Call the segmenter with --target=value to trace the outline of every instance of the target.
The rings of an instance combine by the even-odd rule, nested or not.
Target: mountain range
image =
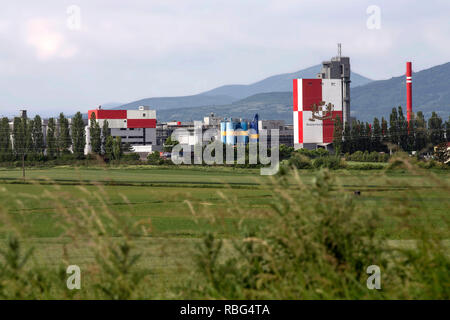
[[[252,84],[244,85],[225,85],[196,95],[175,97],[158,97],[143,99],[120,105],[112,103],[114,109],[135,109],[141,105],[145,105],[150,106],[158,111],[167,109],[188,108],[202,106],[212,106],[227,105],[253,95],[261,93],[292,91],[292,79],[297,78],[315,78],[317,74],[321,69],[321,65],[317,65],[312,67],[292,73],[288,73],[272,76]],[[352,72],[352,86],[356,86],[365,84],[371,82],[372,80]]]
[[[255,113],[259,114],[261,119],[277,119],[292,123],[292,78],[315,78],[320,69],[320,64],[297,72],[276,75],[248,85],[226,85],[195,95],[180,97],[164,97],[143,99],[122,105],[110,104],[116,109],[134,109],[141,105],[147,105],[157,110],[157,117],[159,121],[179,120],[177,121],[199,120],[213,112],[217,116],[229,117],[252,118]],[[356,73],[352,72],[351,77],[352,82],[351,99],[351,115],[362,121],[372,121],[374,117],[388,117],[392,108],[400,105],[404,106],[406,99],[405,79],[404,75],[385,80],[374,81]],[[413,111],[422,110],[427,117],[434,110],[444,118],[448,117],[450,110],[450,63],[447,63],[414,73],[413,74]]]

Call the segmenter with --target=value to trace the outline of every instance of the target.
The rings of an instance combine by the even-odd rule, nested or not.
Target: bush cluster
[[[349,153],[345,153],[344,157],[346,161],[365,162],[388,162],[389,160],[389,154],[373,151],[369,153],[368,151],[357,151],[351,154]]]

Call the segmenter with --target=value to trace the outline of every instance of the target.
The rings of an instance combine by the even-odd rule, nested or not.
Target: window
[[[147,116],[145,115],[147,114],[143,113],[143,117]]]

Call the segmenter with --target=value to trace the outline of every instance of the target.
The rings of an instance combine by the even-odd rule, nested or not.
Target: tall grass
[[[427,201],[417,192],[411,191],[410,199],[398,198],[398,206],[392,209],[392,215],[398,217],[402,222],[397,229],[407,228],[416,238],[409,242],[390,241],[383,232],[379,232],[384,223],[383,218],[387,214],[377,207],[369,209],[353,200],[357,196],[337,186],[333,176],[327,169],[318,173],[312,185],[305,184],[296,170],[292,170],[294,185],[287,185],[286,175],[273,181],[273,209],[267,218],[271,222],[253,233],[241,227],[241,238],[233,240],[231,245],[215,234],[206,234],[196,253],[197,269],[195,274],[202,274],[202,280],[191,283],[191,294],[199,298],[229,299],[450,299],[450,267],[448,233],[448,215],[440,216],[441,228],[437,228]],[[369,265],[378,265],[381,270],[382,290],[369,290],[366,284],[369,275],[366,271]],[[448,183],[434,176],[429,177],[437,183],[444,194],[450,191]],[[240,205],[228,198],[230,210],[238,210]],[[403,158],[404,165],[411,171],[418,171]],[[447,214],[450,210],[448,201],[441,204]],[[419,223],[408,223],[413,219],[422,219]]]
[[[81,199],[63,191],[58,184],[46,183],[40,195],[10,195],[24,211],[28,205],[24,198],[35,202],[50,200],[55,210],[55,228],[62,230],[60,242],[65,243],[62,261],[38,262],[29,244],[25,226],[29,221],[18,211],[0,205],[0,232],[5,236],[0,247],[0,299],[144,299],[161,298],[232,299],[450,299],[450,271],[448,222],[449,200],[439,203],[443,215],[434,212],[429,200],[422,197],[418,189],[398,198],[388,213],[384,211],[386,207],[366,207],[362,201],[357,201],[358,196],[339,185],[334,172],[324,170],[317,171],[312,183],[306,183],[296,169],[290,169],[283,175],[274,177],[270,183],[272,208],[257,212],[249,212],[241,206],[238,199],[229,197],[226,192],[218,191],[233,215],[243,217],[235,227],[238,235],[227,239],[223,235],[229,226],[222,215],[204,203],[183,199],[192,211],[194,220],[204,221],[206,216],[215,227],[198,241],[188,264],[194,265],[191,280],[174,286],[165,287],[163,291],[155,292],[155,265],[142,263],[144,251],[142,244],[152,234],[151,221],[133,219],[128,214],[132,205],[124,195],[121,199],[131,207],[121,214],[113,213],[110,208],[111,201],[102,184],[98,184],[94,190],[81,185],[77,187],[85,196]],[[66,286],[66,269],[73,257],[70,248],[75,246],[83,247],[83,252],[93,257],[83,265],[81,290],[69,290]],[[367,269],[372,264],[381,268],[381,290],[371,290],[366,287]],[[426,177],[436,187],[436,194],[449,194],[450,188],[447,182],[427,171]],[[419,174],[424,173],[405,159],[392,159],[401,162],[404,169]],[[409,242],[393,240],[389,235],[406,232],[412,237]],[[267,222],[259,225],[244,223],[247,219],[257,217]],[[397,223],[386,227],[387,215]],[[386,184],[395,183],[394,178],[386,175]],[[382,232],[387,227],[392,228],[393,232]]]

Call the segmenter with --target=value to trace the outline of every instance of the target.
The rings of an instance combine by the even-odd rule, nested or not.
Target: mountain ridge
[[[146,98],[134,101],[114,107],[113,109],[134,109],[141,105],[147,105],[158,111],[169,109],[187,108],[194,107],[222,105],[227,105],[258,93],[277,92],[283,92],[292,90],[292,79],[297,78],[315,78],[322,65],[316,65],[311,67],[291,73],[285,73],[271,76],[250,84],[235,84],[222,86],[194,95],[174,97],[158,97]],[[356,73],[352,72],[352,87],[372,82],[372,80]]]
[[[162,121],[177,119],[181,121],[199,119],[213,111],[217,116],[251,118],[255,113],[259,113],[261,119],[271,119],[284,120],[288,123],[292,123],[292,90],[282,92],[273,92],[256,94],[226,105],[216,106],[204,106],[192,108],[180,108],[158,111],[158,118]],[[351,115],[359,120],[372,122],[374,117],[384,117],[388,119],[392,108],[401,105],[405,112],[406,95],[405,76],[401,75],[384,80],[373,81],[365,85],[354,87],[351,91]],[[430,116],[431,112],[435,111],[446,120],[450,113],[450,62],[413,73],[413,112],[422,111],[426,117]]]

